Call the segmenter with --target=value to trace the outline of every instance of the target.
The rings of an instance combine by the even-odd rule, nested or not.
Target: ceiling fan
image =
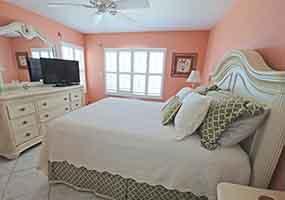
[[[94,14],[94,18],[95,24],[99,24],[103,19],[105,15],[116,16],[121,17],[134,23],[138,23],[133,19],[124,13],[124,11],[137,9],[150,8],[150,5],[148,0],[90,0],[86,3],[81,3],[65,2],[67,1],[61,2],[49,2],[48,5],[50,7],[81,7],[89,9],[94,9],[95,13]]]

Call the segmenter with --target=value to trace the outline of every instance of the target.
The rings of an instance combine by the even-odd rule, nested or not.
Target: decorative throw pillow
[[[189,93],[184,99],[183,104],[179,110],[176,116],[174,121],[176,132],[177,133],[176,138],[177,140],[181,140],[193,134],[199,127],[207,114],[209,107],[211,103],[211,98],[206,96],[203,96],[197,93]]]
[[[245,98],[246,97],[239,97],[242,98],[245,103],[245,107],[247,111],[246,113],[237,120],[231,124],[229,126],[222,135],[219,141],[220,146],[225,146],[227,147],[235,145],[239,143],[255,133],[257,129],[264,121],[268,115],[270,110],[270,109],[265,106],[258,103],[253,100]],[[226,99],[238,97],[228,91],[224,91],[222,90],[220,91],[211,91],[207,93],[207,96],[212,97],[213,102],[221,102],[226,100]]]
[[[200,86],[196,88],[195,88],[194,92],[196,92],[202,95],[207,95],[208,92],[213,91],[218,91],[223,90],[216,85],[211,85],[209,86]]]
[[[165,101],[161,107],[160,111],[162,111],[169,103],[169,102],[173,100],[174,97],[175,99],[175,96],[170,97],[166,102]]]
[[[175,97],[170,98],[167,104],[168,105],[165,105],[161,111],[161,121],[163,125],[166,125],[172,122],[175,117],[175,116],[180,108],[182,104],[182,103],[178,97],[174,96]]]
[[[176,95],[180,100],[181,101],[183,101],[185,97],[193,91],[194,90],[188,87],[185,87],[181,89]]]
[[[229,125],[235,121],[240,117],[247,112],[245,105],[244,106],[245,103],[242,98],[229,98],[224,101],[220,102],[216,102],[212,103],[209,109],[209,111],[204,121],[199,129],[199,133],[201,137],[201,143],[205,148],[209,150],[213,150],[217,148],[218,146],[218,142],[221,137],[223,133],[228,127]]]
[[[213,150],[218,147],[219,141],[224,135],[229,128],[233,128],[237,124],[233,124],[233,123],[243,119],[248,119],[260,115],[264,113],[264,106],[258,103],[251,99],[243,97],[237,96],[228,91],[219,90],[221,91],[211,91],[207,93],[207,96],[211,96],[213,99],[212,105],[210,107],[209,112],[209,119],[207,114],[205,122],[207,123],[203,123],[200,129],[200,133],[202,138],[201,141],[202,145],[209,149]],[[227,141],[227,144],[233,144],[240,139],[242,140],[246,138],[255,131],[257,127],[256,126],[253,132],[248,128],[248,132],[243,132],[243,135],[237,138],[237,140]],[[218,116],[220,115],[219,111],[213,111],[214,110],[220,108],[224,107],[225,111],[234,113],[227,114],[226,120]],[[242,105],[240,113],[235,109],[231,110],[227,102],[236,100],[235,106]],[[266,116],[262,117],[255,120],[263,120]]]

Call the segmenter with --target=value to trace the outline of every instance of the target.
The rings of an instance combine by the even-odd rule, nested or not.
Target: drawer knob
[[[29,132],[25,134],[25,137],[27,137],[31,136],[31,132],[30,134]]]
[[[24,111],[27,109],[23,107],[23,108],[18,109],[23,112]]]
[[[23,121],[22,124],[23,125],[29,124],[28,123],[27,121]]]
[[[65,97],[64,100],[65,101],[69,100]]]
[[[41,105],[46,106],[47,106],[47,103],[45,102]]]
[[[65,110],[68,111],[70,109],[66,107]]]
[[[76,104],[76,107],[80,106],[78,105],[80,104]]]
[[[76,98],[79,96],[77,95],[73,96]]]
[[[44,117],[47,118],[50,116],[47,114],[45,114]]]

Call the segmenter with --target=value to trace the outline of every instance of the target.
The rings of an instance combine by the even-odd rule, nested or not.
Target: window
[[[31,49],[32,57],[33,58],[37,58],[35,59],[44,58],[54,58],[54,56],[53,49],[51,48],[33,48]]]
[[[136,96],[152,98],[162,98],[162,87],[163,82],[165,57],[166,49],[105,49],[105,72],[106,92],[107,94],[123,96]]]
[[[84,48],[82,47],[67,43],[62,43],[61,48],[61,55],[62,59],[70,60],[74,60],[79,62],[80,76],[80,84],[84,86],[84,87],[86,91],[86,80],[85,67],[84,52]]]

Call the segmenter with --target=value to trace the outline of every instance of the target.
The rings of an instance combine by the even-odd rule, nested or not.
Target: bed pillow
[[[211,103],[211,98],[204,96],[201,95],[197,93],[189,93],[184,99],[183,104],[179,110],[176,116],[174,121],[176,132],[176,138],[177,140],[181,140],[193,134],[199,127],[207,114],[209,107]]]
[[[214,84],[215,85],[204,86],[200,86],[194,89],[194,92],[196,92],[202,95],[207,95],[208,92],[213,91],[218,91],[222,90],[222,89],[218,87],[218,86]]]
[[[185,97],[193,91],[194,90],[188,87],[185,87],[181,89],[176,95],[181,101],[183,101]]]
[[[209,111],[204,121],[199,129],[199,134],[201,137],[201,142],[202,146],[209,150],[213,150],[217,148],[218,146],[218,142],[221,137],[223,133],[228,127],[229,125],[235,121],[244,114],[246,113],[246,109],[244,106],[244,102],[242,98],[229,98],[224,101],[220,102],[216,102],[212,103],[209,109]]]
[[[233,146],[237,144],[246,139],[255,133],[258,128],[267,117],[270,111],[270,109],[264,105],[261,105],[254,101],[243,97],[243,100],[247,102],[252,102],[248,104],[248,109],[251,110],[255,110],[254,108],[250,108],[250,104],[252,106],[257,106],[257,111],[261,111],[261,112],[250,113],[250,114],[247,113],[239,119],[231,124],[228,128],[222,135],[221,139],[219,140],[219,144],[222,146],[227,146],[225,147]],[[233,97],[237,97],[237,96],[230,92],[221,90],[222,91],[211,91],[207,93],[207,96],[213,97],[213,101],[220,102]],[[260,107],[264,107],[264,108],[263,112],[258,108],[262,108]]]
[[[161,121],[163,125],[167,125],[172,122],[175,117],[175,116],[180,108],[182,104],[182,103],[178,97],[174,96],[170,98],[167,103],[161,110]]]
[[[267,118],[270,111],[269,109],[265,109],[264,112],[258,115],[251,117],[243,117],[232,124],[229,127],[223,134],[219,142],[221,146],[229,147],[238,144],[252,135],[256,132],[256,131],[266,119]]]
[[[208,113],[204,121],[199,130],[199,133],[201,137],[201,143],[205,148],[209,150],[213,150],[217,148],[219,144],[219,140],[220,140],[227,129],[235,122],[239,120],[243,117],[247,117],[247,118],[259,115],[264,112],[263,106],[255,102],[245,98],[238,96],[231,95],[233,96],[227,96],[226,98],[220,99],[220,101],[214,100],[211,105]]]
[[[175,96],[170,97],[167,101],[166,101],[163,103],[160,109],[161,112],[167,105],[168,105],[170,101],[172,101]]]

